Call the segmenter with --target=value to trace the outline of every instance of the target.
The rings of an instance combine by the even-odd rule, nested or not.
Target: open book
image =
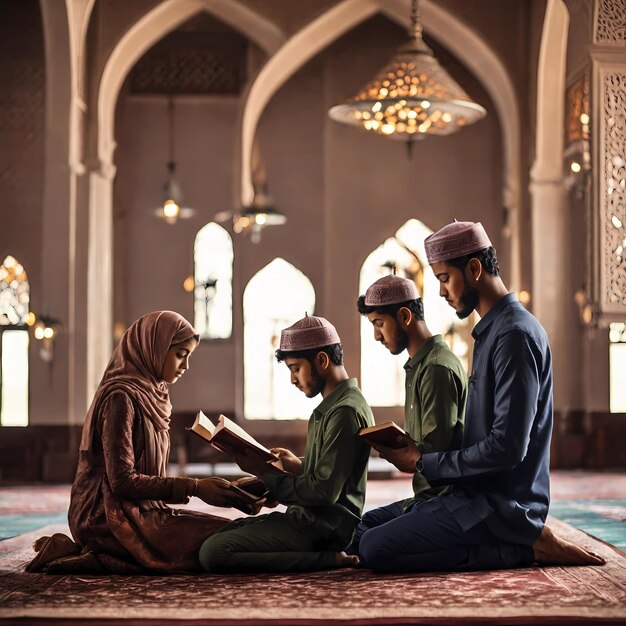
[[[279,458],[256,440],[242,428],[227,417],[220,414],[216,425],[204,413],[199,411],[192,426],[188,429],[220,450],[233,457],[242,453],[253,454],[259,457],[268,464],[268,471],[284,472],[280,466]]]
[[[397,442],[397,438],[400,434],[406,436],[406,432],[393,422],[385,422],[385,423],[369,427],[363,428],[359,431],[358,435],[363,438],[368,442],[373,444],[377,444],[396,449],[405,447],[405,444]]]

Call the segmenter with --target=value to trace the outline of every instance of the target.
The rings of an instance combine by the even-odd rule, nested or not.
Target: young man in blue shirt
[[[604,562],[602,558],[556,536],[545,524],[549,503],[549,451],[552,428],[552,369],[550,348],[545,331],[536,319],[509,293],[500,276],[495,251],[481,223],[453,222],[426,239],[425,246],[429,262],[440,284],[440,293],[463,319],[476,310],[481,319],[472,332],[475,342],[463,438],[460,450],[424,453],[411,442],[405,448],[380,450],[382,456],[404,471],[420,471],[431,485],[454,484],[454,491],[415,506],[409,514],[413,518],[411,525],[399,522],[395,536],[398,545],[411,546],[403,555],[389,545],[389,527],[384,536],[377,527],[365,532],[361,540],[359,552],[365,566],[381,571],[408,571],[489,569],[527,566],[534,562],[547,563],[598,565]]]

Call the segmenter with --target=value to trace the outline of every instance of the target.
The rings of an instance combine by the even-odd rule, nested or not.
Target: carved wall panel
[[[597,45],[591,49],[592,65],[592,95],[594,158],[595,164],[593,213],[595,221],[594,235],[596,244],[595,297],[600,323],[604,326],[612,322],[623,322],[626,318],[626,53],[626,0],[595,0],[595,20],[592,40]]]
[[[597,16],[594,35],[594,43],[604,45],[609,45],[613,46],[617,45],[626,47],[626,0],[597,0]]]
[[[603,242],[602,267],[604,278],[603,301],[606,312],[623,310],[626,315],[626,69],[622,72],[604,72],[602,87],[602,111],[603,122],[601,132],[601,153],[602,159],[600,177],[600,205],[604,236]]]

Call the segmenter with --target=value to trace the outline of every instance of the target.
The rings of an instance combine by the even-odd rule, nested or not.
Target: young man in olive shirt
[[[432,335],[424,322],[423,305],[413,281],[393,275],[376,280],[358,300],[358,309],[373,325],[375,340],[379,341],[395,356],[407,350],[409,357],[406,365],[404,424],[407,439],[413,440],[423,452],[444,451],[460,447],[467,390],[467,376],[460,362],[445,343],[441,335]],[[414,494],[412,498],[375,509],[366,513],[358,527],[348,553],[357,554],[362,534],[375,526],[383,534],[385,524],[411,511],[415,504],[446,492],[447,486],[432,487],[420,472],[415,472],[412,481]]]
[[[350,542],[361,515],[364,502],[369,447],[356,435],[361,428],[373,425],[373,416],[354,379],[349,378],[344,367],[341,343],[335,328],[324,318],[309,315],[281,333],[280,348],[275,356],[289,367],[292,383],[310,398],[321,393],[323,400],[314,411],[309,421],[305,453],[303,460],[284,448],[274,448],[288,474],[267,472],[267,465],[250,457],[238,457],[237,461],[241,468],[262,478],[270,492],[267,499],[289,505],[285,513],[275,512],[257,517],[237,520],[206,540],[200,550],[200,561],[204,569],[211,572],[290,571],[305,571],[357,565],[358,559],[341,552]]]

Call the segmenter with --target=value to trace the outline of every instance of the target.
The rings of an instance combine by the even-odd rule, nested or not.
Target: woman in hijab
[[[167,572],[200,570],[197,551],[204,540],[227,523],[226,519],[198,512],[170,508],[165,503],[187,503],[193,495],[212,505],[229,506],[240,501],[228,488],[229,482],[219,478],[166,478],[166,468],[170,447],[169,425],[172,408],[169,398],[168,385],[175,383],[189,367],[189,357],[198,344],[199,338],[192,326],[179,314],[167,310],[144,315],[128,329],[115,349],[94,397],[83,427],[77,472],[72,488],[68,519],[75,542],[65,535],[57,534],[37,540],[34,547],[38,554],[27,567],[27,571],[139,573],[149,571]]]

